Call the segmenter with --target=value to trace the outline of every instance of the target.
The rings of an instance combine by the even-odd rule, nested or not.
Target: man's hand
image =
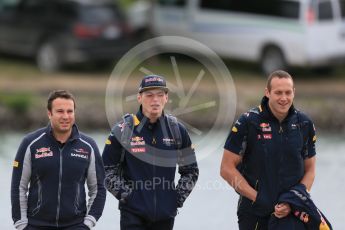
[[[278,218],[282,218],[287,216],[291,212],[291,208],[289,204],[287,203],[283,203],[275,205],[275,210],[274,215]]]

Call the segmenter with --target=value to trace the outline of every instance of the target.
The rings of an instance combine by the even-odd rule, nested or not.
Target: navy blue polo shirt
[[[251,186],[258,191],[258,196],[262,203],[260,213],[270,213],[275,205],[280,194],[300,182],[304,175],[304,160],[312,157],[316,154],[315,147],[315,143],[316,139],[314,126],[311,120],[304,114],[298,111],[292,106],[289,111],[288,115],[281,123],[274,117],[268,106],[268,98],[264,97],[260,106],[250,110],[240,116],[233,126],[227,139],[224,148],[233,153],[243,156],[242,161],[239,168],[242,174]]]

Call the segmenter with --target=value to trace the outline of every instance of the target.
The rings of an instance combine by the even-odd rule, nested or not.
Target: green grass
[[[169,76],[174,74],[171,61],[171,56],[175,57],[180,71],[183,78],[195,78],[201,69],[206,69],[201,64],[196,61],[182,55],[176,54],[164,54],[163,56],[151,58],[140,64],[140,65],[153,72],[169,75]],[[16,79],[32,77],[36,79],[49,76],[54,76],[57,74],[49,74],[41,73],[36,66],[35,62],[31,59],[17,58],[4,56],[0,56],[0,78],[7,78]],[[256,64],[227,59],[222,61],[224,62],[234,79],[246,80],[247,79],[267,79],[260,71],[260,67]],[[345,65],[335,68],[331,73],[320,73],[306,69],[293,69],[290,73],[297,79],[309,80],[314,81],[327,79],[332,80],[345,80]],[[85,65],[73,66],[62,70],[56,75],[62,75],[66,74],[71,75],[91,75],[102,74],[109,75],[114,67],[112,65],[100,67],[97,65]],[[137,69],[137,71],[140,75],[144,74]]]
[[[120,0],[118,1],[114,1],[117,3],[123,8],[125,9],[127,8],[132,4],[138,0]]]
[[[10,76],[14,78],[18,78],[30,76],[37,76],[42,75],[33,62],[29,60],[25,59],[4,58],[0,58],[0,68],[1,70],[0,77],[6,76]]]
[[[38,79],[48,77],[56,77],[66,75],[73,75],[78,76],[82,75],[89,76],[103,74],[108,75],[111,71],[113,67],[108,65],[101,67],[92,64],[79,65],[67,67],[56,73],[44,73],[39,70],[36,65],[34,61],[30,59],[17,58],[9,57],[0,57],[0,67],[1,71],[0,74],[0,78],[10,78],[13,80],[17,79],[19,80],[25,78],[25,79],[29,78]]]
[[[12,95],[6,94],[0,94],[0,104],[2,104],[9,108],[11,110],[16,113],[26,113],[32,105],[33,103],[33,99],[31,95],[22,93],[17,93],[19,94],[10,94]]]

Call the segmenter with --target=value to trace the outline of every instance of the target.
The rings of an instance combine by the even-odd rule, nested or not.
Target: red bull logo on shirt
[[[272,131],[269,123],[261,123],[260,126],[261,127],[263,132],[271,132]]]
[[[53,152],[50,149],[50,147],[41,147],[43,148],[36,149],[35,159],[43,158],[47,157],[51,157],[53,156]]]
[[[73,150],[77,153],[85,154],[89,154],[89,152],[82,148],[78,148],[80,149],[75,149]]]
[[[145,142],[143,137],[135,136],[131,138],[131,140],[130,145],[133,146],[145,146]]]

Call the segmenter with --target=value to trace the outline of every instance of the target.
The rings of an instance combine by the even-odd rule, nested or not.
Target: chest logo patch
[[[258,134],[257,137],[258,140],[262,138],[263,136],[263,139],[272,139],[272,134],[261,134],[263,135]]]
[[[261,123],[260,126],[261,127],[263,132],[271,132],[272,131],[269,123]]]
[[[300,126],[299,124],[291,124],[291,129],[294,130],[298,129]]]
[[[143,137],[135,136],[131,138],[131,140],[130,145],[133,146],[145,146],[145,142]]]
[[[52,157],[53,156],[53,152],[50,149],[50,147],[41,147],[43,148],[36,149],[35,158],[36,159],[48,157]]]
[[[174,144],[175,142],[175,140],[170,138],[163,138],[162,142],[163,140],[163,144],[168,145],[166,146],[170,146]]]
[[[82,148],[78,148],[80,149],[73,149],[73,152],[71,154],[72,157],[75,157],[79,158],[88,159],[89,157],[89,152]]]
[[[272,134],[263,134],[263,138],[266,139],[272,139]]]
[[[146,152],[146,148],[144,147],[139,147],[137,148],[131,148],[132,153],[145,153]]]

